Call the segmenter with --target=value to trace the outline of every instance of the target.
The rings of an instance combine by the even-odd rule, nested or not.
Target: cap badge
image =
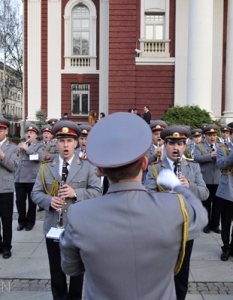
[[[211,130],[210,128],[210,132],[214,132],[214,131],[213,127]]]
[[[32,130],[34,128],[31,126],[27,129]]]
[[[178,132],[174,132],[172,136],[175,138],[180,137],[180,134]]]
[[[69,131],[70,130],[66,127],[63,127],[62,129],[62,133],[68,133]]]
[[[161,126],[159,125],[157,125],[156,128],[161,128]]]
[[[82,130],[83,135],[84,134],[87,134],[88,133],[86,129]]]
[[[45,128],[45,130],[49,130],[49,128]]]

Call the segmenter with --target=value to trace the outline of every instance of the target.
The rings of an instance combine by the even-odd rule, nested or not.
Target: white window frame
[[[71,115],[74,116],[87,116],[89,115],[90,107],[90,84],[83,84],[75,83],[71,85]],[[87,114],[78,113],[74,113],[73,110],[73,100],[74,102],[73,95],[74,95],[73,92],[74,89],[72,89],[76,86],[87,86],[87,87],[86,91],[85,89],[83,90],[88,92],[82,93],[82,89],[78,90],[80,91],[81,98],[80,96],[80,108],[82,108],[82,94],[87,94],[88,96],[88,109]]]
[[[65,7],[64,16],[64,41],[65,45],[64,46],[65,66],[65,70],[82,71],[89,70],[95,71],[96,69],[96,28],[97,24],[96,20],[97,20],[96,8],[94,4],[91,0],[69,0]],[[73,43],[72,16],[73,8],[79,4],[79,3],[84,5],[88,7],[90,14],[90,33],[89,42],[90,40],[89,49],[89,55],[85,56],[79,55],[77,56],[73,55]],[[73,64],[71,63],[72,59],[77,61],[81,58],[81,65]],[[87,62],[90,60],[90,63]]]

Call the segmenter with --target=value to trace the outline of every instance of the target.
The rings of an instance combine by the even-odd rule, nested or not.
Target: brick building
[[[72,120],[85,123],[90,110],[108,113],[119,111],[125,111],[135,106],[142,115],[144,105],[149,105],[152,115],[152,119],[159,118],[170,105],[198,105],[211,113],[214,118],[222,118],[224,122],[233,121],[233,102],[231,98],[233,88],[231,71],[233,62],[233,22],[233,1],[223,0],[81,0],[24,0],[24,80],[25,118],[29,120],[35,119],[35,111],[41,108],[45,110],[48,118],[59,117],[66,111]]]

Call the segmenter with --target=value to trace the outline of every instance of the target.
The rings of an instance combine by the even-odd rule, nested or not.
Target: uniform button
[[[64,210],[64,213],[68,212],[66,211],[68,210]]]
[[[66,201],[64,204],[65,205],[67,205]]]

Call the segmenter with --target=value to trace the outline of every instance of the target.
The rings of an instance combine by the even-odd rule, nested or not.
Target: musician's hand
[[[60,198],[56,196],[54,196],[51,198],[50,205],[50,206],[56,210],[59,210],[63,205],[64,201]]]
[[[0,159],[3,159],[5,157],[5,153],[0,149]]]
[[[161,147],[157,147],[154,152],[154,154],[153,154],[155,158],[160,157],[161,157],[162,149]]]
[[[50,153],[49,153],[45,155],[45,160],[50,160]]]
[[[180,175],[179,179],[182,185],[188,188],[189,188],[190,185],[187,179],[182,175]]]
[[[21,148],[23,148],[26,152],[28,149],[28,145],[24,143],[20,143],[18,146]]]
[[[214,150],[211,154],[212,159],[213,158],[217,156],[217,152],[215,151]]]
[[[68,184],[64,184],[60,190],[59,189],[58,196],[61,198],[73,198],[74,194],[74,189],[69,186]]]

